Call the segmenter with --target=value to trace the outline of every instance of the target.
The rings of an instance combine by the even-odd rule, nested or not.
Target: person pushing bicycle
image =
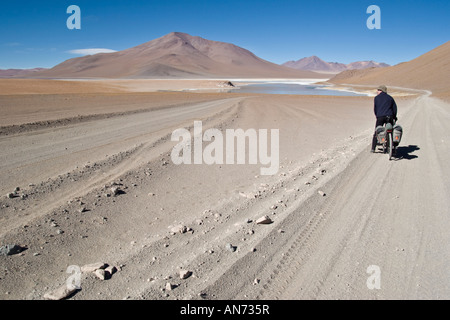
[[[374,99],[374,111],[376,118],[376,123],[375,127],[382,126],[386,123],[391,123],[393,126],[396,120],[397,122],[397,106],[395,101],[387,92],[387,87],[384,85],[380,85],[377,89],[377,94]],[[373,137],[371,151],[374,154],[377,142],[377,135],[375,130]]]

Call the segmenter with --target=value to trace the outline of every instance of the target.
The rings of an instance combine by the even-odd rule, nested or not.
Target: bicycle
[[[383,153],[388,154],[391,161],[395,155],[397,146],[398,146],[401,140],[403,130],[401,126],[397,125],[395,120],[390,117],[387,117],[386,122],[383,126],[379,126],[376,128],[377,138],[377,145],[381,145],[383,149]]]

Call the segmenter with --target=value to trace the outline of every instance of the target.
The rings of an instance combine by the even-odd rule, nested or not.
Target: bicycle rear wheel
[[[389,141],[388,142],[388,148],[389,156],[389,160],[391,160],[393,155],[393,137],[392,133],[389,133],[388,136],[387,135]]]

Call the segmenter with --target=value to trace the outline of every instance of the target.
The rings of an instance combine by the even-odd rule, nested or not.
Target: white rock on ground
[[[81,268],[81,272],[85,273],[94,272],[98,269],[104,269],[107,265],[106,263],[100,262],[96,262],[98,263],[94,263],[82,266]]]
[[[269,224],[273,222],[267,215],[265,216],[264,216],[260,218],[257,220],[256,221],[257,224]]]
[[[67,285],[68,284],[65,284],[63,285],[57,289],[44,295],[44,299],[51,300],[60,300],[64,299],[68,297],[77,291],[78,290],[74,287],[69,288]]]
[[[179,274],[180,278],[181,279],[185,279],[189,278],[192,274],[192,272],[187,270],[180,270]]]

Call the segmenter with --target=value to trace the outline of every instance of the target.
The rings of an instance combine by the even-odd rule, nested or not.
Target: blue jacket
[[[379,93],[374,99],[374,112],[376,117],[379,118],[379,117],[392,116],[396,117],[397,115],[397,106],[395,101],[391,96],[384,92]]]

